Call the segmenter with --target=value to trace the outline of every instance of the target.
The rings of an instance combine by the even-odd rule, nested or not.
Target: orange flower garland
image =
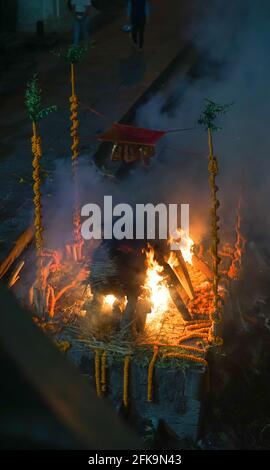
[[[101,389],[101,383],[100,364],[100,352],[97,348],[95,351],[95,372],[96,390],[97,396],[100,397],[102,396]]]
[[[153,356],[149,364],[148,373],[148,383],[147,398],[148,402],[152,402],[153,400],[153,376],[154,366],[157,359],[159,348],[158,350],[158,346],[155,345],[154,348]]]
[[[106,391],[106,365],[107,353],[104,351],[101,358],[101,389],[102,393],[105,393]]]
[[[124,363],[124,373],[123,392],[123,403],[126,408],[127,408],[128,404],[128,398],[129,380],[129,375],[130,359],[131,359],[129,355],[127,356],[125,356]]]

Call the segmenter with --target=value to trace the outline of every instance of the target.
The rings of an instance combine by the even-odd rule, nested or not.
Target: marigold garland
[[[81,261],[81,250],[83,242],[81,235],[80,215],[79,204],[78,186],[77,177],[77,169],[79,153],[79,135],[78,128],[79,130],[78,109],[78,99],[75,90],[75,67],[74,63],[70,63],[71,71],[71,83],[72,93],[70,99],[70,108],[71,114],[70,119],[72,123],[70,130],[71,137],[72,141],[71,147],[72,157],[72,170],[74,182],[75,198],[73,213],[73,230],[75,246],[74,247],[74,254],[75,260]]]
[[[105,350],[102,354],[101,361],[101,389],[102,393],[105,393],[106,391],[106,369],[107,365],[106,364],[107,354]]]
[[[200,353],[200,354],[205,352],[205,349],[203,348],[201,348],[193,346],[185,345],[181,345],[181,349],[194,352],[199,353]]]
[[[216,184],[216,179],[219,170],[217,158],[214,154],[213,149],[213,131],[219,130],[215,123],[217,116],[225,114],[230,105],[219,105],[210,100],[206,100],[206,105],[203,113],[199,119],[198,123],[204,126],[208,133],[209,158],[208,162],[209,177],[209,181],[211,193],[212,207],[211,211],[212,241],[213,278],[214,311],[209,313],[212,324],[209,334],[209,342],[216,345],[221,344],[221,339],[218,335],[218,331],[221,318],[221,299],[219,295],[219,280],[220,282],[219,265],[221,260],[218,254],[219,243],[220,241],[218,232],[220,231],[218,211],[220,204],[217,194],[219,190],[218,186]]]
[[[206,360],[200,357],[194,355],[182,353],[178,353],[173,352],[169,353],[165,353],[164,352],[163,357],[173,357],[187,359],[193,362],[196,362],[205,366],[208,366],[208,364]]]
[[[72,123],[70,131],[71,132],[72,142],[71,148],[72,152],[72,157],[73,171],[77,170],[76,169],[77,160],[79,156],[79,139],[78,130],[79,126],[78,113],[78,99],[75,92],[75,67],[73,63],[71,63],[71,81],[72,93],[70,99],[70,108],[71,114],[70,119]]]
[[[78,189],[78,184],[76,180],[78,159],[79,155],[79,135],[78,128],[79,130],[78,107],[78,98],[76,94],[75,73],[75,66],[80,63],[83,57],[87,53],[87,48],[76,45],[71,45],[65,52],[57,51],[53,51],[58,57],[62,57],[70,66],[71,95],[69,99],[70,103],[70,117],[71,123],[70,132],[72,141],[71,146],[72,174],[73,172],[75,199],[73,211],[73,227],[74,245],[72,249],[73,253],[73,257],[75,261],[81,261],[83,241],[81,234],[80,215]]]
[[[185,322],[185,327],[195,326],[198,325],[205,324],[209,325],[211,324],[210,320],[204,319],[193,319],[195,320],[191,320],[187,322]]]
[[[187,330],[187,334],[203,333],[207,334],[209,331],[209,326],[205,327],[200,327],[195,329]]]
[[[101,387],[101,383],[100,364],[100,352],[97,348],[95,351],[95,372],[96,390],[97,396],[100,397],[102,396]]]
[[[217,345],[221,343],[217,333],[218,327],[221,319],[220,308],[219,283],[220,278],[219,271],[219,266],[221,259],[218,254],[219,243],[220,241],[218,233],[219,231],[219,217],[217,214],[220,203],[217,196],[217,193],[219,189],[216,183],[216,177],[218,173],[218,165],[217,158],[213,154],[213,148],[212,131],[210,127],[208,130],[209,158],[209,166],[208,166],[210,175],[209,179],[211,191],[212,205],[211,216],[212,214],[212,246],[213,268],[213,275],[214,273],[213,282],[214,306],[214,312],[210,312],[210,318],[212,322],[212,326],[209,332],[209,342]]]
[[[42,103],[41,90],[39,86],[37,75],[35,74],[32,79],[28,82],[25,97],[25,104],[28,111],[28,115],[32,123],[32,136],[31,140],[33,159],[32,163],[33,169],[33,185],[34,199],[33,197],[35,216],[34,222],[35,228],[35,238],[37,262],[37,280],[40,288],[42,283],[41,276],[42,258],[41,258],[43,246],[43,234],[44,230],[42,222],[41,186],[40,169],[40,160],[42,156],[41,141],[38,131],[37,122],[56,110],[56,106],[52,106],[45,108],[42,107]]]
[[[202,328],[209,328],[211,326],[211,322],[207,321],[203,322],[201,322],[190,324],[192,325],[187,324],[185,327],[185,330],[189,332],[193,331],[194,330],[198,330]]]
[[[124,357],[124,373],[123,392],[123,403],[126,408],[127,408],[128,404],[128,399],[129,381],[129,375],[130,359],[131,359],[129,355]]]
[[[185,341],[190,339],[199,338],[206,339],[206,341],[208,337],[207,333],[200,333],[192,332],[192,333],[185,335],[180,338],[178,343],[180,344]]]
[[[154,345],[153,352],[153,356],[149,364],[148,373],[148,381],[147,398],[148,402],[152,402],[153,400],[153,373],[156,360],[157,360],[158,354],[159,349],[158,346]]]
[[[32,126],[33,130],[32,143],[33,163],[32,161],[33,169],[33,183],[34,198],[35,218],[34,222],[35,228],[35,236],[37,257],[39,263],[43,245],[43,236],[44,228],[42,222],[42,215],[41,192],[40,165],[40,159],[42,155],[41,146],[41,139],[38,135],[37,125],[33,121]]]

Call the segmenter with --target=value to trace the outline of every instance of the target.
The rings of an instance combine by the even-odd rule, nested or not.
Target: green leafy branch
[[[35,74],[32,79],[28,82],[26,91],[25,96],[25,104],[27,108],[29,117],[33,122],[37,122],[57,110],[57,106],[53,106],[42,108],[41,94],[41,90],[39,84],[37,74]]]
[[[203,126],[206,130],[210,129],[213,131],[217,131],[221,130],[221,128],[217,126],[215,121],[220,115],[224,115],[233,104],[233,103],[223,105],[219,104],[216,103],[208,99],[205,99],[206,105],[205,103],[205,108],[203,112],[198,120],[198,124]]]
[[[70,64],[78,64],[86,53],[88,49],[86,46],[71,45],[64,52],[62,51],[53,51],[53,52],[57,57],[62,58],[67,62]]]

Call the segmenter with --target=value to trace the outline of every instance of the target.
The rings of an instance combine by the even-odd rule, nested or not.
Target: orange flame
[[[112,307],[115,302],[117,299],[114,295],[110,294],[105,296],[104,295],[103,303],[104,301],[104,305]]]
[[[158,264],[156,260],[153,248],[149,245],[147,250],[145,250],[146,260],[146,279],[144,287],[146,294],[150,299],[152,305],[151,314],[159,314],[164,312],[168,308],[168,304],[170,296],[164,280],[163,272],[164,268]]]
[[[242,267],[242,257],[245,249],[246,241],[241,232],[241,224],[242,220],[241,213],[241,200],[239,200],[237,211],[237,216],[235,228],[236,234],[236,241],[234,246],[234,250],[232,262],[228,272],[228,276],[232,279],[239,279],[240,274]]]
[[[180,228],[181,229],[178,228],[176,232],[177,232],[175,237],[171,237],[169,241],[170,243],[175,245],[177,249],[181,250],[184,260],[190,264],[192,264],[194,242],[191,238],[187,232]]]

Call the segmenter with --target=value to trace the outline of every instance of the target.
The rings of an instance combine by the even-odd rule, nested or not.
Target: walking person
[[[145,26],[147,21],[149,17],[149,0],[128,0],[128,18],[131,22],[132,28],[132,33],[131,31],[133,41],[135,45],[139,47],[139,52],[142,52],[144,44],[144,36]]]
[[[73,42],[74,45],[78,45],[82,36],[84,43],[89,42],[90,35],[89,31],[90,27],[90,14],[91,0],[71,0],[70,3],[73,11],[75,15],[74,29]]]

